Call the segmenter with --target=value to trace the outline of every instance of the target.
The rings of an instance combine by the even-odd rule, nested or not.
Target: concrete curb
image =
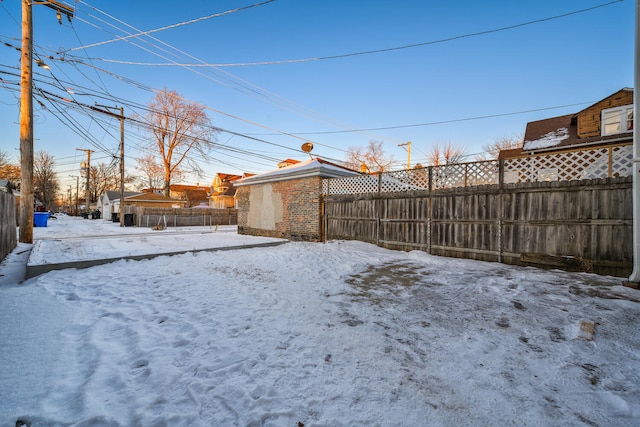
[[[149,254],[125,256],[121,257],[79,261],[51,264],[31,265],[27,264],[26,269],[26,275],[25,280],[29,279],[54,270],[61,270],[70,268],[81,269],[111,263],[122,260],[147,260],[162,256],[171,256],[180,255],[188,253],[224,251],[255,248],[270,247],[278,246],[289,242],[287,241],[274,242],[244,245],[189,250]]]

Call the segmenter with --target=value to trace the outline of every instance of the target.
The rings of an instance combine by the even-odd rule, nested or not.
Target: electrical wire
[[[147,31],[141,31],[135,34],[131,34],[123,37],[118,37],[114,39],[73,48],[62,51],[63,52],[69,52],[81,49],[85,49],[103,45],[119,41],[123,41],[132,38],[136,38],[158,32],[183,26],[226,15],[261,6],[274,2],[275,0],[267,0],[262,2],[229,10],[222,12],[170,25]],[[97,10],[96,8],[83,1],[78,1],[81,3],[93,9]]]
[[[474,37],[501,32],[559,19],[613,5],[625,1],[623,0],[614,0],[609,2],[570,12],[516,24],[482,31],[475,32],[429,41],[387,48],[383,48],[342,54],[296,59],[265,61],[238,63],[178,64],[172,63],[148,63],[133,61],[124,61],[102,58],[92,58],[95,60],[130,65],[171,67],[169,66],[192,67],[214,67],[218,68],[227,67],[242,67],[268,65],[275,65],[330,60],[352,57],[396,51],[438,44]]]

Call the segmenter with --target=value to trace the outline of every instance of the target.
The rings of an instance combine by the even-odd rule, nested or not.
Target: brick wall
[[[238,208],[238,233],[271,237],[278,237],[300,241],[319,241],[321,237],[321,227],[322,223],[321,210],[321,177],[316,177],[296,179],[239,187],[237,192]],[[282,214],[270,227],[257,227],[251,223],[250,210],[255,209],[274,209],[280,211],[280,207]],[[267,203],[263,206],[251,206],[251,191],[260,192],[264,191],[264,186],[270,186],[269,192],[277,196],[272,200],[280,200],[281,206],[271,207]],[[259,212],[268,218],[273,212]],[[257,214],[254,210],[253,215]]]

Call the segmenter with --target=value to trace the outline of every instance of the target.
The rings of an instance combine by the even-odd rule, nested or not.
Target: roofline
[[[522,154],[533,154],[542,152],[559,151],[564,151],[569,149],[578,148],[588,147],[600,145],[608,145],[623,142],[633,142],[633,137],[628,135],[629,136],[602,140],[593,141],[586,143],[580,143],[563,146],[556,146],[533,150],[522,150]]]
[[[623,87],[623,88],[603,98],[583,109],[575,113],[576,115],[588,109],[610,97],[620,92],[629,91],[633,92],[634,90],[633,88],[625,87]]]

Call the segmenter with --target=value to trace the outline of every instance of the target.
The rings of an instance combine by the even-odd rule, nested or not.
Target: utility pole
[[[86,174],[86,185],[85,190],[86,194],[85,195],[86,203],[85,210],[88,215],[90,211],[90,160],[91,154],[95,150],[76,148],[76,150],[86,152],[87,156],[87,161],[82,168]]]
[[[76,178],[77,182],[76,187],[75,208],[75,216],[78,216],[78,207],[79,189],[79,180],[80,176],[70,175],[69,176],[69,177]]]
[[[33,31],[32,4],[41,4],[56,10],[58,19],[61,20],[61,14],[65,14],[70,21],[73,16],[73,9],[54,0],[44,1],[37,1],[22,0],[22,34],[21,57],[21,84],[20,107],[20,143],[21,191],[19,214],[19,243],[33,243],[33,223],[34,217],[33,213],[34,203],[33,168],[33,103],[32,92]]]
[[[98,105],[95,107],[91,107],[92,110],[118,118],[120,121],[120,187],[120,227],[124,227],[124,183],[125,175],[124,152],[124,107],[111,107],[103,105]],[[120,114],[118,115],[110,111],[102,110],[96,107],[100,107],[110,109],[119,109]]]
[[[22,39],[21,62],[21,89],[20,112],[20,132],[21,178],[19,220],[19,241],[23,243],[33,243],[33,223],[34,219],[33,210],[34,206],[33,163],[34,156],[33,149],[33,111],[32,88],[32,51],[33,43],[32,6],[28,0],[22,0]]]
[[[402,147],[406,146],[407,147],[408,157],[407,166],[407,170],[410,170],[411,168],[411,142],[406,142],[408,143],[398,144],[398,146],[402,146]]]

